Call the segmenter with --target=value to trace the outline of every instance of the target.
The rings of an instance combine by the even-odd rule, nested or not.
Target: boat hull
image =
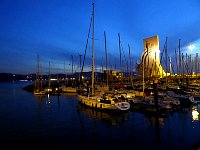
[[[101,98],[99,97],[90,97],[79,95],[78,96],[78,100],[80,103],[92,108],[106,110],[124,111],[128,111],[130,108],[130,104],[127,102],[121,102],[111,103],[101,102]],[[106,99],[105,101],[107,101]]]

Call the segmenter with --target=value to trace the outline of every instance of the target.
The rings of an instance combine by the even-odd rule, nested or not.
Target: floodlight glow
[[[191,51],[196,47],[192,44],[190,44],[188,47],[189,50]]]

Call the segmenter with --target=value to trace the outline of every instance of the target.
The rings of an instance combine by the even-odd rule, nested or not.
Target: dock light
[[[192,44],[191,43],[188,47],[189,50],[192,51],[194,51],[192,50],[196,47]]]

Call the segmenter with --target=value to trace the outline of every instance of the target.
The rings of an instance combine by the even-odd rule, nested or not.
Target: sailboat
[[[42,78],[40,74],[39,67],[40,67],[39,62],[39,55],[37,55],[37,68],[36,79],[34,83],[34,95],[45,95],[46,93],[47,92],[43,89],[42,84]]]
[[[130,105],[129,102],[119,100],[115,98],[107,96],[104,94],[100,93],[95,95],[94,76],[94,1],[92,4],[92,20],[91,18],[92,24],[92,69],[91,84],[92,82],[91,94],[89,94],[90,89],[89,87],[89,83],[86,85],[88,85],[87,88],[88,90],[87,95],[81,95],[81,93],[78,94],[78,102],[82,104],[95,109],[108,110],[113,110],[117,111],[124,112],[130,109]]]
[[[73,87],[67,86],[66,81],[67,76],[65,76],[65,84],[60,87],[62,92],[65,93],[77,93],[77,91],[75,87]],[[73,74],[73,56],[72,58],[72,76]],[[64,65],[64,73],[65,71],[65,63]]]

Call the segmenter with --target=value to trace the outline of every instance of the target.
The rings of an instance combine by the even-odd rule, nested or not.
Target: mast
[[[37,65],[36,69],[37,67],[36,72],[36,76],[35,85],[35,89],[39,89],[39,84],[40,80],[39,73],[39,55],[37,53],[37,63],[36,67]]]
[[[121,43],[120,38],[120,34],[118,33],[119,42],[119,46],[120,58],[120,72],[122,76],[122,62],[121,49],[121,44],[120,46]],[[122,79],[122,78],[121,77],[121,79]]]
[[[171,80],[172,70],[172,61],[170,56],[169,58],[169,66],[170,76],[170,80]],[[170,81],[170,82],[171,82],[171,81]]]
[[[105,49],[106,59],[106,84],[108,87],[108,67],[107,56],[107,52],[106,39],[106,34],[104,30],[105,45]]]
[[[182,53],[181,61],[182,60],[181,62],[182,66],[182,81],[184,78],[184,71],[185,73],[184,68],[184,54]]]
[[[94,66],[95,68],[94,63],[94,1],[92,4],[93,8],[92,6],[92,91],[91,95],[94,95]]]
[[[49,63],[49,90],[51,85],[51,81],[50,68],[50,60]]]
[[[66,80],[67,76],[66,71],[66,64],[64,60],[64,71],[65,77],[64,82],[65,80],[65,87],[66,85]]]
[[[130,71],[129,75],[130,77],[131,85],[133,88],[133,83],[132,70],[132,58],[130,52],[130,45],[128,44],[129,57],[130,61]]]
[[[71,66],[72,68],[71,67],[72,71],[71,74],[72,72],[71,78],[72,76],[72,85],[74,88],[74,77],[73,72],[74,74],[73,65],[74,65],[73,62],[73,55],[71,55],[71,58],[72,64]]]
[[[196,78],[196,82],[197,84],[197,79],[198,67],[197,68],[198,64],[197,66],[198,60],[198,53],[196,53],[195,62],[195,68]]]
[[[73,55],[71,55],[72,67],[72,77],[73,75]]]
[[[167,41],[168,40],[166,36],[165,50],[166,54],[166,87],[168,84],[168,74],[167,76],[168,72],[168,54]]]
[[[81,81],[82,76],[81,75],[81,56],[83,55],[79,54],[80,67],[80,68],[79,80]]]
[[[181,59],[180,46],[180,40],[182,39],[179,39],[178,52],[179,58],[178,56],[179,60],[179,76],[178,74],[179,78],[179,85],[180,83],[180,79],[181,75],[180,77],[181,73]]]
[[[178,75],[179,71],[178,70],[178,62],[177,49],[175,47],[175,55],[176,67],[176,74]],[[177,77],[178,77],[179,76],[177,76]]]
[[[41,65],[40,64],[39,55],[37,55],[37,68],[38,70],[37,71],[38,83],[37,87],[38,86],[37,88],[40,89],[42,89],[42,75],[40,69]]]

